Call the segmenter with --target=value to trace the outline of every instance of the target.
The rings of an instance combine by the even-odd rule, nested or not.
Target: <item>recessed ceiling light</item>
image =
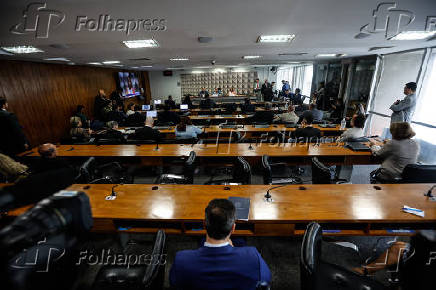
[[[316,57],[339,57],[346,56],[346,54],[333,54],[328,53],[324,54],[318,54],[314,56]]]
[[[104,61],[101,63],[106,64],[117,64],[121,62],[119,61]]]
[[[203,73],[203,71],[192,71],[193,74],[198,74]]]
[[[194,67],[192,68],[201,69],[207,69],[212,67],[208,66],[197,66],[199,67]]]
[[[220,68],[216,68],[218,69],[214,69],[213,72],[214,73],[225,73],[226,71],[227,70]]]
[[[123,41],[123,44],[127,46],[129,48],[142,48],[153,47],[157,47],[159,46],[156,40],[152,39],[147,39],[143,40],[139,40]]]
[[[43,60],[50,61],[63,61],[68,62],[71,60],[61,57],[57,58],[47,58]]]
[[[131,67],[132,69],[136,69],[140,68],[136,66],[135,67]]]
[[[31,46],[15,46],[13,47],[0,47],[4,50],[15,54],[23,54],[32,53],[43,52],[43,50],[41,50],[35,47]]]
[[[308,54],[309,53],[302,52],[299,52],[295,53],[280,53],[277,55],[282,56],[300,56]]]
[[[282,43],[291,42],[295,37],[295,35],[294,34],[291,34],[287,35],[262,35],[258,37],[257,42],[260,43]]]
[[[190,59],[186,58],[171,58],[170,61],[187,61]]]
[[[151,65],[144,65],[139,67],[143,68],[150,68],[153,66]]]
[[[287,63],[291,64],[300,64],[302,62],[296,62],[295,62],[292,61]]]
[[[389,39],[390,40],[421,40],[432,37],[433,36],[436,34],[436,31],[404,31]]]
[[[124,65],[120,64],[115,64],[112,66],[121,67]]]
[[[171,67],[173,68],[169,67],[171,68],[167,68],[167,70],[183,70],[183,68],[179,67]]]
[[[253,55],[249,56],[244,56],[241,58],[246,59],[257,59],[262,57],[260,56],[256,56]]]
[[[98,62],[90,62],[86,64],[93,65],[102,65],[102,63]]]

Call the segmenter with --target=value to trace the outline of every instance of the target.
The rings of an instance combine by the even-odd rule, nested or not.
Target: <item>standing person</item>
[[[171,95],[169,95],[167,100],[165,100],[165,105],[170,107],[170,109],[174,109],[176,108],[176,104]]]
[[[301,106],[302,105],[304,100],[304,96],[301,94],[301,90],[298,88],[295,89],[295,94],[292,95],[291,102],[295,105]]]
[[[284,94],[286,90],[290,90],[290,86],[288,81],[282,80],[282,94]]]
[[[0,132],[2,132],[2,137],[0,143],[0,151],[8,155],[14,155],[22,152],[30,148],[29,142],[23,132],[22,128],[17,119],[16,115],[7,111],[8,107],[8,103],[6,98],[0,98]]]
[[[404,90],[404,94],[407,96],[402,100],[398,100],[391,105],[390,108],[393,112],[391,116],[391,123],[400,122],[406,122],[410,123],[412,115],[416,105],[416,96],[415,94],[417,86],[416,82],[410,82],[405,85]]]
[[[327,99],[326,101],[325,86],[325,81],[319,83],[319,85],[318,90],[314,93],[314,97],[316,100],[316,102],[318,109],[323,110],[325,110]]]
[[[266,100],[265,99],[265,95],[268,94],[268,96],[272,94],[272,90],[271,85],[268,81],[266,78],[264,84],[262,84],[261,91],[262,96],[263,96],[264,101],[268,101]],[[271,91],[271,94],[270,92],[266,93],[267,89],[269,91]]]
[[[231,201],[227,199],[215,199],[210,201],[205,210],[205,215],[206,239],[204,243],[199,249],[179,251],[176,255],[170,271],[170,285],[176,289],[238,289],[242,290],[255,289],[260,282],[270,283],[271,279],[271,273],[267,265],[256,248],[243,246],[241,247],[234,247],[230,238],[235,230],[236,211],[235,207]]]
[[[256,97],[256,100],[259,101],[261,100],[261,87],[259,78],[256,78],[254,83],[254,87],[253,91]]]
[[[122,88],[118,88],[112,92],[110,96],[110,100],[114,101],[115,105],[124,105],[123,96],[123,90]]]
[[[94,118],[98,120],[102,120],[104,119],[104,115],[103,110],[104,108],[111,104],[111,100],[109,100],[106,96],[105,91],[102,89],[101,88],[98,92],[97,96],[95,97],[94,106]]]

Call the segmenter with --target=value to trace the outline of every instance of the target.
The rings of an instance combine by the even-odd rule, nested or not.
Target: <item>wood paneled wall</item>
[[[113,69],[94,67],[38,63],[18,61],[1,61],[0,62],[0,96],[8,98],[9,110],[17,115],[18,119],[33,147],[46,142],[56,143],[69,132],[69,119],[78,104],[83,104],[88,117],[92,117],[94,98],[100,88],[105,90],[108,96],[117,87],[116,74],[120,69]],[[142,84],[146,91],[146,98],[150,99],[149,83]],[[148,73],[144,71],[140,77],[144,82],[148,82]],[[127,102],[136,102],[136,98],[131,98]],[[7,137],[3,134],[2,138]]]

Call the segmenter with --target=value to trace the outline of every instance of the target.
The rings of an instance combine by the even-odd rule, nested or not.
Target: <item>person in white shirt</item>
[[[176,140],[177,139],[186,139],[197,138],[197,135],[202,133],[202,129],[199,128],[193,125],[192,126],[192,122],[189,117],[188,119],[187,117],[182,117],[180,123],[176,126],[175,131]]]
[[[126,113],[127,116],[132,115],[135,113],[135,109],[134,111],[135,104],[133,103],[131,103],[128,105],[128,109]]]
[[[355,114],[352,119],[351,122],[351,128],[347,130],[339,137],[338,142],[345,142],[353,139],[357,139],[363,137],[364,135],[364,130],[363,130],[365,123],[365,116],[361,114]]]
[[[237,94],[234,88],[232,86],[229,92],[228,91],[228,96],[236,96]]]
[[[296,124],[298,122],[299,118],[295,113],[295,107],[291,105],[290,105],[287,112],[280,114],[279,114],[274,117],[274,121],[276,122],[280,122],[292,124]]]

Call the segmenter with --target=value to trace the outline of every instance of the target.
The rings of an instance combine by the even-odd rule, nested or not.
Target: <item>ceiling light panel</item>
[[[295,37],[295,35],[294,34],[290,34],[288,35],[263,35],[259,36],[257,42],[260,43],[290,43]]]
[[[156,40],[152,39],[146,39],[144,40],[139,40],[123,41],[123,44],[129,48],[145,48],[154,47],[158,47],[159,45]]]
[[[16,46],[12,47],[0,47],[4,50],[11,53],[18,54],[23,54],[34,53],[43,52],[43,50],[41,50],[35,47],[31,46]]]
[[[262,57],[260,56],[250,55],[248,56],[244,56],[241,58],[246,59],[258,59]]]
[[[435,35],[436,33],[436,31],[404,31],[393,37],[388,40],[421,40],[429,38]]]

